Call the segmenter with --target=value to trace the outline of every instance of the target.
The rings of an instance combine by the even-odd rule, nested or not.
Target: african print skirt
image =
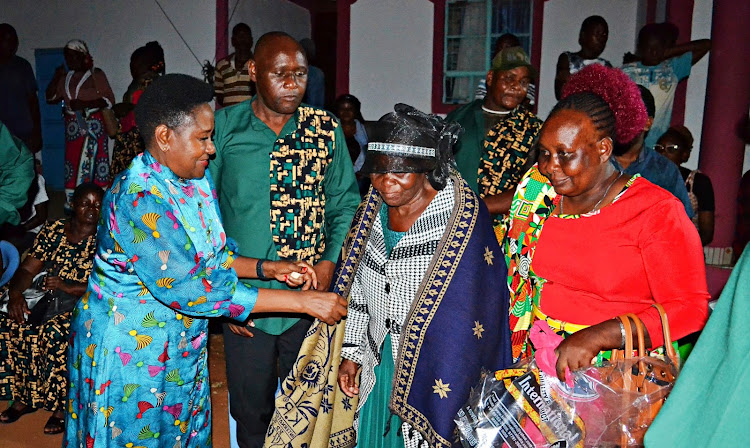
[[[145,150],[145,144],[137,128],[134,127],[127,131],[118,133],[115,137],[111,164],[110,169],[110,178],[113,179],[121,172],[128,168],[134,158]]]
[[[104,120],[102,110],[93,110],[84,114],[79,112],[78,114],[64,113],[64,119],[66,135],[64,176],[67,205],[72,202],[72,195],[75,188],[82,183],[92,182],[103,188],[109,187],[110,179],[109,173],[110,165],[108,147],[108,136],[104,130]]]
[[[67,396],[68,379],[66,363],[71,312],[67,312],[54,317],[38,327],[18,323],[5,316],[0,317],[0,399],[19,401],[34,408],[43,408],[50,411],[62,410]]]

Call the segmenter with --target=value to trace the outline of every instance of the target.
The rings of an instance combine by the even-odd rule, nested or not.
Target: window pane
[[[446,71],[485,71],[485,36],[481,37],[448,38],[446,44]]]
[[[473,100],[477,83],[485,77],[492,57],[490,53],[498,37],[505,33],[513,33],[518,37],[525,50],[530,54],[531,42],[533,0],[447,0],[446,5],[446,13],[444,51],[443,102],[449,104],[466,103]],[[488,25],[487,16],[488,12],[492,15]]]
[[[486,0],[475,0],[473,1],[456,1],[447,3],[446,25],[446,31],[448,36],[463,35],[470,34],[484,36],[486,33]]]
[[[491,32],[493,35],[493,46],[496,38],[505,33],[511,33],[517,36],[521,42],[526,52],[530,53],[531,30],[532,6],[532,0],[492,0],[492,9]]]
[[[456,104],[467,103],[473,100],[476,87],[475,77],[471,76],[448,76],[445,78],[444,93],[444,103],[451,104]]]

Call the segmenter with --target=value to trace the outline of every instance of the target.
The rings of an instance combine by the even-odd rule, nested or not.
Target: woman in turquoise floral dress
[[[87,291],[73,310],[69,359],[70,387],[66,424],[65,447],[211,447],[211,420],[207,357],[208,317],[228,317],[244,323],[252,312],[285,312],[306,313],[332,324],[346,314],[346,301],[335,294],[306,290],[302,291],[258,290],[238,282],[238,277],[276,279],[305,289],[317,283],[311,267],[303,262],[255,260],[237,255],[237,248],[224,232],[212,180],[206,168],[215,150],[211,138],[214,126],[211,87],[188,75],[167,75],[154,82],[140,99],[135,116],[148,150],[136,158],[130,168],[115,180],[103,203],[94,265]]]

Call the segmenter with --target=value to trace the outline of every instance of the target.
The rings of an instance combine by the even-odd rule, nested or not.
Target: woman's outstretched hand
[[[317,277],[312,265],[304,261],[298,261],[294,262],[281,260],[279,261],[265,261],[263,264],[264,275],[269,278],[273,278],[278,281],[286,283],[290,287],[297,287],[302,286],[303,291],[312,288],[316,289],[318,285],[317,281]]]
[[[356,383],[356,375],[360,367],[359,365],[352,361],[347,359],[343,359],[340,365],[338,375],[338,382],[341,389],[349,398],[359,394],[359,389]]]
[[[337,294],[312,290],[298,292],[301,300],[300,304],[304,313],[314,317],[330,325],[333,325],[342,319],[347,313],[347,301]]]

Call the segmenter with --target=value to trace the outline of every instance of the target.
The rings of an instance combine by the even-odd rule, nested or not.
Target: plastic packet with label
[[[669,391],[672,384],[661,384],[646,391],[638,392],[621,387],[621,378],[632,372],[634,366],[643,365],[643,359],[637,358],[592,367],[575,372],[572,387],[539,369],[532,357],[510,368],[493,373],[485,372],[479,383],[472,391],[467,402],[459,411],[455,418],[461,443],[466,448],[567,448],[630,446],[641,446],[645,432]],[[657,378],[646,375],[644,380],[654,385]]]

